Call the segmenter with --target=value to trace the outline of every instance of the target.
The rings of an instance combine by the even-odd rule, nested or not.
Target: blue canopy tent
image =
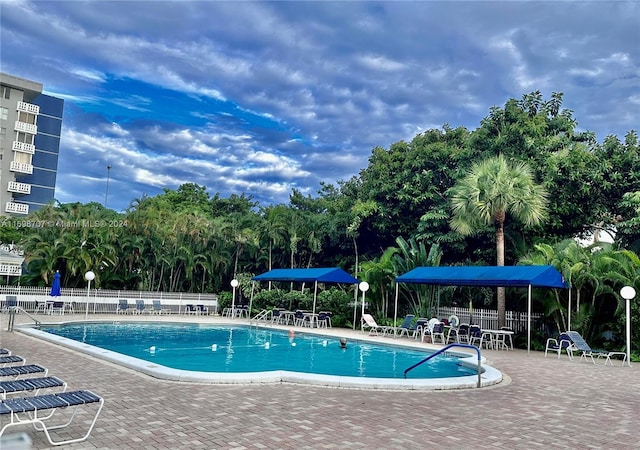
[[[251,279],[255,281],[276,281],[299,282],[314,282],[314,291],[313,312],[315,315],[318,283],[351,284],[359,284],[358,280],[340,268],[334,266],[333,268],[281,269],[274,269],[256,276]],[[251,301],[254,299],[252,294]]]
[[[568,288],[561,274],[552,266],[547,265],[543,266],[461,266],[439,267],[418,267],[396,278],[396,309],[394,320],[397,320],[397,304],[399,292],[399,283],[427,284],[445,286],[479,286],[510,287],[528,287],[528,320],[527,327],[528,331],[527,348],[530,352],[531,328],[531,309],[532,287],[561,288]]]

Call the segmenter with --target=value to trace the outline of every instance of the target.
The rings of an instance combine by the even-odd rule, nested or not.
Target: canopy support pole
[[[318,281],[316,280],[314,284],[314,293],[313,310],[313,314],[315,314],[316,307],[317,291],[318,285]]]
[[[567,331],[571,331],[571,305],[572,301],[571,294],[571,287],[569,287],[568,309],[568,318]]]
[[[398,306],[399,290],[399,283],[396,282],[395,302],[394,316],[394,320],[393,324],[394,328],[394,335],[395,337],[396,330],[395,325],[396,327],[397,319],[397,310]]]
[[[248,318],[251,319],[252,304],[253,300],[254,293],[255,281],[252,281],[251,286],[251,292],[249,308],[248,313]]]
[[[533,285],[529,284],[528,289],[528,301],[527,324],[527,352],[530,353],[531,341],[531,325],[532,303],[532,286]]]

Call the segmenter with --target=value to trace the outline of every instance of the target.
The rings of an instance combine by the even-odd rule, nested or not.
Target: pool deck
[[[314,449],[474,448],[527,449],[536,447],[582,449],[600,448],[637,449],[640,443],[640,363],[632,363],[632,367],[606,366],[568,360],[565,354],[559,361],[553,354],[547,358],[540,352],[486,350],[482,352],[490,364],[502,372],[505,379],[498,385],[486,388],[442,391],[405,391],[340,389],[287,383],[267,385],[211,385],[160,380],[111,363],[15,332],[6,332],[8,314],[0,316],[0,345],[27,359],[27,363],[39,364],[49,368],[49,374],[67,381],[70,390],[89,389],[105,398],[105,406],[88,441],[54,448],[83,449]],[[113,316],[97,316],[101,320],[157,320],[218,322],[222,319],[199,316]],[[42,432],[25,427],[35,449],[51,448]],[[40,320],[54,322],[83,319],[85,315],[39,316]],[[337,336],[362,339],[360,332],[334,328],[328,331]],[[17,315],[17,324],[30,322],[25,315]],[[391,341],[390,337],[377,337],[372,340]],[[85,428],[69,428],[76,435]]]

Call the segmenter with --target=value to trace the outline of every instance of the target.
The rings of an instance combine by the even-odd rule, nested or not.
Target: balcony
[[[31,154],[33,155],[35,152],[35,145],[16,141],[13,141],[12,148],[13,152],[14,151]]]
[[[32,174],[33,172],[33,165],[31,164],[24,163],[13,161],[11,161],[10,165],[10,169],[11,171],[25,174]]]
[[[37,105],[21,101],[17,103],[17,110],[19,111],[23,111],[29,113],[31,113],[37,115],[39,114],[39,106]]]
[[[6,202],[5,212],[10,213],[21,214],[25,214],[25,215],[29,213],[29,205],[25,204],[18,203],[12,202]]]
[[[0,264],[0,275],[9,276],[21,276],[22,274],[22,270],[20,265],[10,264]]]
[[[8,191],[20,194],[30,194],[31,189],[31,185],[29,184],[12,181],[8,183]]]
[[[23,132],[35,135],[37,134],[37,126],[33,124],[29,124],[24,122],[16,121],[15,123],[14,130],[19,132]]]

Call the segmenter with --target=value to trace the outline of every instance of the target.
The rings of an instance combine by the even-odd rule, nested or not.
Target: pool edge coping
[[[477,388],[478,378],[477,374],[459,377],[427,379],[364,378],[296,372],[282,370],[262,372],[244,372],[232,373],[191,371],[171,368],[109,350],[104,349],[43,331],[36,328],[34,324],[23,324],[16,326],[15,330],[44,341],[62,346],[158,379],[180,382],[188,382],[204,384],[267,384],[288,383],[340,388],[379,390],[452,390]],[[503,373],[486,363],[486,358],[481,357],[482,372],[481,377],[481,387],[495,386],[503,381]],[[461,357],[461,363],[475,370],[478,364],[477,357],[471,356]],[[44,323],[40,326],[80,323],[85,321],[74,320],[48,324]],[[111,321],[92,320],[91,323],[102,323]],[[392,345],[407,348],[413,348],[394,343]],[[235,322],[228,325],[240,325]]]

